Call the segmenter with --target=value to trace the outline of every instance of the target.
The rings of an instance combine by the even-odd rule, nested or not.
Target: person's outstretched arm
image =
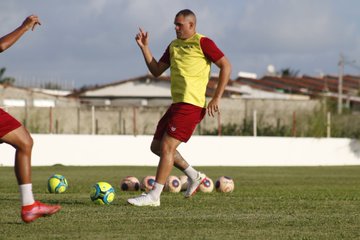
[[[40,25],[42,25],[41,24],[37,16],[33,15],[27,17],[24,21],[20,26],[10,33],[0,38],[0,52],[2,52],[4,51],[13,45],[24,33],[30,29],[34,30],[34,29],[37,24]]]
[[[156,77],[160,76],[169,66],[169,65],[160,61],[158,62],[153,56],[150,50],[149,45],[149,37],[148,32],[145,32],[140,28],[138,33],[135,38],[136,41],[142,52],[147,66],[150,72]]]

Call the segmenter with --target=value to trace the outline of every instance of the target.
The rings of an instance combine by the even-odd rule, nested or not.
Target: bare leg
[[[33,144],[33,140],[28,132],[24,126],[18,128],[7,134],[0,140],[11,145],[16,149],[15,158],[15,174],[19,185],[24,184],[31,183],[31,156]]]
[[[174,157],[174,166],[180,170],[180,171],[184,171],[185,169],[189,167],[189,165],[186,161],[177,150],[175,150]],[[158,140],[154,139],[151,144],[151,151],[155,154],[160,157],[161,149],[161,142]]]
[[[160,153],[160,159],[157,170],[156,177],[156,182],[157,182],[164,185],[166,181],[166,180],[170,173],[174,164],[175,155],[176,149],[179,145],[182,142],[172,137],[165,133],[161,142]]]

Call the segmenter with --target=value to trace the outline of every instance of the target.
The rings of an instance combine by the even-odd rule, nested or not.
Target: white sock
[[[165,186],[156,182],[155,183],[153,188],[149,193],[149,194],[153,200],[157,200],[159,199],[164,187]]]
[[[193,180],[197,178],[198,176],[198,171],[197,171],[192,167],[190,166],[184,170],[185,175],[186,175],[191,179]]]
[[[22,206],[25,206],[33,204],[35,202],[32,190],[32,185],[30,182],[29,184],[25,184],[19,185],[19,189],[20,193],[21,201]]]

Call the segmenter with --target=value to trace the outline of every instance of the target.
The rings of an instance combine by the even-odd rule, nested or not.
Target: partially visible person
[[[28,223],[33,221],[40,217],[51,215],[57,212],[62,208],[58,205],[47,205],[38,201],[35,201],[32,190],[31,169],[31,157],[33,144],[33,140],[25,127],[21,125],[22,124],[9,114],[0,108],[0,143],[3,142],[8,144],[14,147],[16,151],[15,154],[15,173],[19,187],[22,208],[21,209],[21,217],[24,222]],[[3,52],[13,45],[23,34],[29,30],[33,30],[37,25],[41,25],[38,16],[32,15],[26,18],[20,26],[8,34],[0,38],[0,52]]]
[[[170,67],[171,75],[171,93],[173,102],[158,124],[151,146],[152,152],[159,156],[160,160],[158,165],[154,187],[149,193],[133,198],[128,199],[128,203],[137,206],[160,206],[160,196],[164,187],[166,180],[174,166],[185,173],[188,177],[188,187],[185,193],[185,197],[188,198],[194,195],[202,182],[206,180],[206,175],[198,171],[190,165],[188,163],[176,149],[183,142],[187,142],[190,138],[197,125],[203,118],[207,112],[212,117],[219,112],[220,99],[229,80],[231,71],[231,64],[223,53],[212,40],[196,32],[196,16],[190,9],[184,9],[177,13],[174,20],[176,36],[176,39],[172,41],[159,61],[154,58],[149,47],[149,35],[141,29],[136,36],[136,41],[141,50],[148,68],[155,77],[159,76]],[[216,90],[210,102],[206,105],[206,89],[210,75],[211,63],[213,63],[220,69],[219,80]]]

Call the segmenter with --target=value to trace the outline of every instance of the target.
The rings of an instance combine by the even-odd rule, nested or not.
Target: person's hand
[[[208,103],[207,107],[207,111],[208,115],[214,117],[216,113],[218,114],[220,113],[219,108],[219,100],[218,98],[214,98]]]
[[[140,48],[142,48],[148,45],[148,32],[144,32],[141,28],[139,28],[139,32],[136,36],[135,39]]]
[[[31,15],[27,17],[22,24],[26,29],[27,30],[31,29],[33,31],[36,26],[37,25],[41,25],[40,21],[39,20],[38,16],[34,15]]]

